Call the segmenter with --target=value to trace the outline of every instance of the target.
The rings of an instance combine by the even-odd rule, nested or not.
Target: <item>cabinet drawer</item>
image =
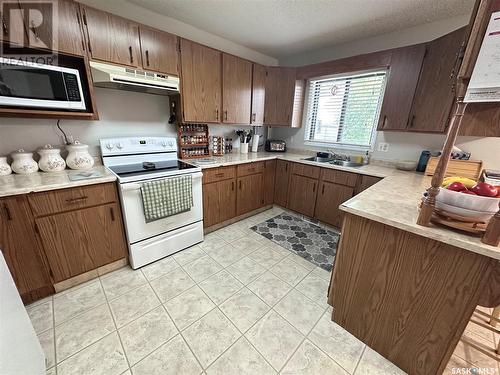
[[[239,177],[260,173],[262,173],[264,168],[264,163],[262,162],[253,162],[255,163],[250,163],[242,164],[237,166],[237,176]]]
[[[329,182],[346,186],[355,187],[357,182],[358,175],[355,173],[346,172],[337,170],[329,169],[322,169],[321,176],[322,181]]]
[[[317,179],[319,178],[320,172],[320,168],[318,167],[303,164],[297,163],[293,163],[292,166],[292,174],[294,174],[312,178]]]
[[[235,178],[236,174],[236,168],[232,166],[228,166],[230,167],[225,167],[213,168],[203,171],[203,184],[209,183],[231,179]]]
[[[101,184],[56,190],[31,194],[28,195],[28,200],[34,216],[41,216],[77,209],[109,203],[117,201],[116,186],[112,183]]]

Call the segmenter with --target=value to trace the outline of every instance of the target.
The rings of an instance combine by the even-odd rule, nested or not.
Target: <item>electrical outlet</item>
[[[389,144],[387,143],[379,143],[378,146],[378,151],[385,152],[387,152],[389,149]]]

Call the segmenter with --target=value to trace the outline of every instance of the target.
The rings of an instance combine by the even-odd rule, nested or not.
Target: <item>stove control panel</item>
[[[120,138],[106,138],[100,140],[100,144],[101,152],[103,156],[154,153],[163,152],[177,152],[177,139],[173,137],[122,137]]]

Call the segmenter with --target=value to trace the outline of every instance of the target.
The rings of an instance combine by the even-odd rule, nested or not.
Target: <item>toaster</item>
[[[265,151],[270,152],[285,152],[286,150],[286,142],[282,140],[266,140],[265,147]]]

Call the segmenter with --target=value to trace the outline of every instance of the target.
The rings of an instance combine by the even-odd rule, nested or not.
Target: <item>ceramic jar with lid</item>
[[[77,170],[84,170],[92,168],[94,164],[94,158],[89,154],[88,149],[88,145],[82,144],[78,141],[73,142],[75,143],[65,146],[68,151],[68,155],[66,159],[66,163],[69,168]]]
[[[38,150],[38,154],[40,155],[40,159],[38,163],[39,167],[42,171],[49,172],[57,172],[62,171],[66,168],[66,164],[60,153],[60,149],[51,147],[53,145],[48,144]]]
[[[11,167],[14,172],[20,174],[30,174],[38,171],[38,164],[33,158],[33,153],[27,152],[23,149],[19,149],[19,150],[11,154],[13,161]]]
[[[8,175],[12,173],[12,170],[10,166],[7,162],[7,158],[6,156],[2,156],[1,158],[0,156],[0,176]]]

